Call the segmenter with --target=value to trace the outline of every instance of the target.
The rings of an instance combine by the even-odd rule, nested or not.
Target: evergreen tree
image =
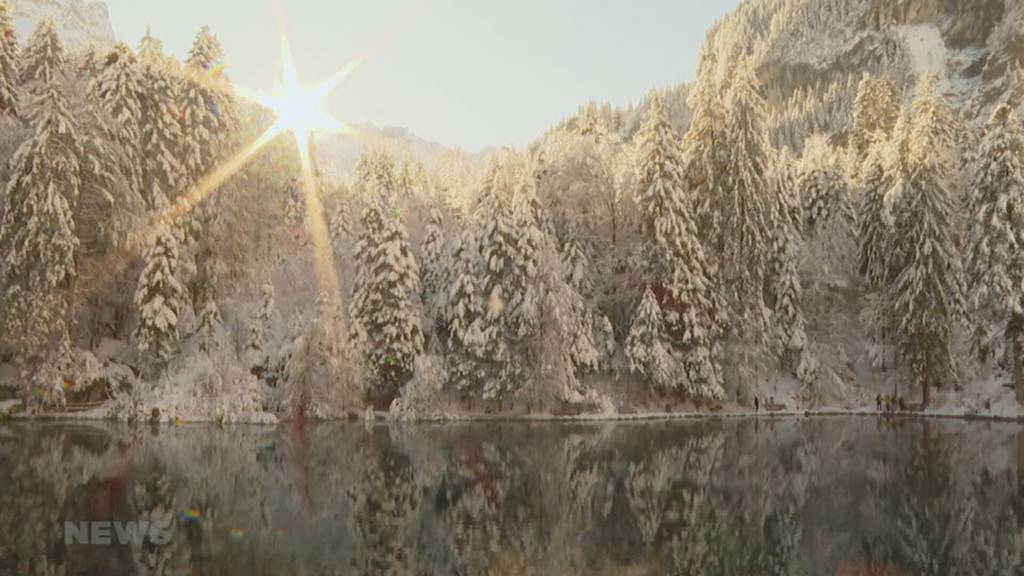
[[[180,91],[180,124],[183,137],[181,157],[188,189],[194,184],[213,166],[216,156],[216,136],[221,127],[218,98],[215,93],[218,87],[217,76],[223,53],[209,29],[204,26],[197,35],[190,50]]]
[[[470,398],[481,390],[485,376],[485,349],[489,336],[485,330],[485,301],[481,294],[479,277],[484,265],[480,258],[474,230],[465,230],[455,239],[448,259],[451,287],[446,303],[446,320],[448,336],[446,354],[446,370],[455,387]]]
[[[931,387],[956,381],[956,367],[951,347],[954,325],[962,313],[962,273],[958,250],[954,240],[954,203],[950,186],[954,158],[953,117],[948,105],[937,90],[937,79],[928,75],[918,83],[913,109],[914,117],[909,142],[901,146],[906,173],[903,177],[904,187],[896,216],[894,242],[901,257],[899,272],[889,289],[888,298],[896,324],[896,336],[902,353],[909,360],[914,378],[921,387],[923,405],[929,405]]]
[[[665,115],[660,96],[656,95],[651,99],[647,118],[639,136],[638,194],[637,201],[642,215],[644,252],[650,258],[645,280],[659,298],[659,310],[664,314],[661,323],[672,350],[678,353],[689,380],[687,393],[698,398],[718,398],[723,396],[718,358],[722,333],[721,304],[718,299],[713,269],[708,263],[698,238],[684,186],[682,153],[677,139]]]
[[[250,322],[247,346],[253,356],[257,366],[262,366],[266,358],[265,349],[266,335],[273,317],[275,306],[275,292],[273,284],[266,280],[262,285],[260,291],[261,297],[259,309]]]
[[[357,264],[360,268],[356,278],[351,316],[354,340],[366,358],[368,367],[377,384],[377,389],[373,391],[372,398],[380,407],[387,408],[411,376],[415,360],[423,351],[423,337],[415,302],[420,293],[418,265],[412,255],[404,225],[397,209],[390,210],[386,215],[377,207],[367,209],[364,219],[364,233],[357,250]]]
[[[345,416],[360,408],[363,389],[363,365],[347,336],[343,312],[335,300],[329,294],[320,293],[317,298],[314,315],[292,347],[292,354],[286,365],[286,405],[289,415],[294,418],[337,418]]]
[[[718,264],[721,283],[732,318],[731,326],[736,333],[744,337],[764,334],[766,314],[763,293],[769,264],[774,208],[767,190],[772,189],[769,183],[770,163],[774,155],[767,137],[765,103],[758,91],[759,87],[752,61],[744,58],[734,69],[728,95],[728,112],[725,124],[724,146],[727,162],[722,185],[702,199],[701,221],[709,226],[706,241]]]
[[[888,168],[888,159],[893,153],[890,145],[886,140],[872,145],[861,170],[860,199],[857,221],[859,250],[858,259],[858,269],[862,278],[866,281],[869,289],[876,291],[887,284],[890,256],[888,252],[891,239],[893,224],[890,193],[893,185]]]
[[[724,197],[723,185],[726,173],[727,151],[725,139],[725,111],[717,83],[705,72],[698,79],[691,100],[693,118],[684,140],[684,174],[691,202],[697,207],[698,230],[702,239],[712,238],[721,227],[719,213],[710,209],[718,199]]]
[[[110,135],[120,149],[120,155],[124,160],[121,172],[128,179],[127,186],[133,190],[140,190],[142,186],[142,102],[144,97],[142,75],[134,55],[126,45],[118,44],[106,57],[95,85],[96,96],[103,110],[110,117],[112,130]]]
[[[139,58],[141,62],[142,104],[143,119],[141,128],[144,189],[151,191],[150,207],[154,208],[165,201],[172,202],[184,192],[185,170],[179,156],[181,144],[184,136],[178,118],[178,83],[171,74],[168,64],[159,47],[159,41],[150,37],[148,33],[141,44]]]
[[[566,274],[566,280],[572,289],[585,297],[591,293],[593,286],[590,277],[590,260],[581,242],[574,239],[570,239],[565,242],[562,259]]]
[[[657,389],[673,390],[678,384],[679,372],[677,364],[669,351],[671,345],[667,341],[662,321],[662,312],[653,291],[648,287],[635,314],[625,346],[625,350],[631,372],[644,375]]]
[[[179,320],[185,296],[185,290],[176,277],[179,263],[179,243],[174,231],[168,227],[163,229],[154,236],[144,256],[144,267],[140,276],[134,299],[138,312],[138,323],[135,333],[136,344],[140,352],[150,352],[155,358],[158,365],[167,363],[171,358],[179,333]]]
[[[21,370],[23,401],[27,407],[29,390],[35,385],[52,386],[59,381],[53,371],[61,353],[70,350],[68,325],[71,293],[76,279],[79,242],[73,213],[79,197],[82,145],[77,133],[77,127],[57,84],[57,77],[43,75],[31,107],[32,137],[21,145],[12,160],[12,174],[6,189],[0,226],[0,309],[4,310],[4,336],[13,344],[16,362]]]
[[[26,47],[21,56],[21,79],[22,83],[31,87],[42,85],[44,89],[63,78],[63,69],[66,63],[63,49],[53,21],[49,18],[44,18],[37,26],[32,34]]]
[[[444,230],[441,212],[434,208],[430,213],[422,246],[423,273],[422,278],[422,299],[428,319],[438,319],[446,304],[445,300],[447,285],[443,267],[444,261]]]
[[[15,118],[19,117],[18,102],[18,86],[19,82],[18,63],[18,53],[17,38],[14,32],[8,0],[0,0],[0,116],[6,115]]]
[[[864,74],[858,88],[853,110],[853,126],[850,138],[852,148],[858,159],[863,159],[874,142],[887,138],[891,133],[900,114],[899,98],[889,77],[874,79]]]
[[[505,393],[514,391],[521,382],[523,368],[512,349],[520,329],[519,303],[522,298],[523,285],[519,276],[519,239],[514,202],[518,175],[511,159],[507,157],[502,160],[491,160],[477,209],[476,218],[481,230],[479,242],[480,256],[484,265],[480,279],[480,288],[485,306],[483,333],[488,337],[484,349],[491,373],[484,384],[483,395],[485,399],[501,399]]]
[[[139,61],[146,66],[151,66],[162,67],[167,65],[167,58],[164,53],[164,47],[162,41],[152,35],[150,27],[148,25],[144,34],[139,43],[137,53]]]
[[[971,304],[976,322],[974,347],[984,362],[998,351],[1004,341],[1009,345],[1017,399],[1024,403],[1024,129],[1012,108],[1004,104],[995,110],[987,124],[972,184],[968,258],[968,273]]]

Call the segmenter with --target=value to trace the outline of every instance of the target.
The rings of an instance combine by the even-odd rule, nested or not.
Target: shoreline
[[[661,422],[690,420],[763,419],[767,420],[786,418],[815,417],[871,417],[891,419],[943,419],[986,422],[1024,423],[1024,414],[1013,415],[949,411],[919,412],[879,412],[874,410],[825,408],[805,410],[783,410],[775,412],[733,411],[709,412],[664,412],[564,415],[542,414],[447,414],[411,419],[392,418],[387,412],[375,412],[373,423],[396,424],[493,423],[606,423]],[[79,421],[123,423],[109,417],[103,409],[79,413],[46,413],[27,416],[0,412],[0,422],[74,422]],[[209,419],[182,419],[177,421],[139,422],[134,424],[169,426],[200,424],[215,425],[223,427],[236,425],[253,426],[277,426],[290,421],[278,419],[273,414],[260,414],[248,419],[226,422]],[[366,422],[365,417],[357,418],[338,418],[318,422]]]

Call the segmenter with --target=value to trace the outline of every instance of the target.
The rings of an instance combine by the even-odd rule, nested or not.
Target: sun
[[[313,134],[323,133],[351,132],[347,125],[331,116],[327,110],[325,100],[341,81],[351,70],[354,66],[347,66],[320,85],[311,87],[304,85],[299,78],[287,38],[281,37],[281,77],[270,94],[249,93],[243,95],[269,109],[275,115],[275,121],[269,132],[276,134],[290,132],[294,135],[300,157],[304,163],[310,160],[308,145]]]

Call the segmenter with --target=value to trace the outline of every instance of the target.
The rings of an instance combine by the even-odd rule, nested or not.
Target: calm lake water
[[[838,417],[765,420],[743,419],[624,424],[462,424],[404,426],[328,424],[306,426],[134,428],[100,424],[0,424],[0,575],[310,575],[335,574],[466,575],[698,575],[1005,575],[1024,574],[1024,428],[1016,424]],[[66,533],[67,526],[107,525],[108,520],[138,526],[145,520],[168,529],[147,542],[97,544]]]

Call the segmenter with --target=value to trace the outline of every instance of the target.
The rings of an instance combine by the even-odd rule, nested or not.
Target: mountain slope
[[[82,0],[9,0],[13,15],[16,30],[21,41],[25,42],[42,18],[48,17],[53,20],[63,42],[70,49],[80,49],[92,43],[100,47],[112,45],[115,40],[106,5],[101,2],[86,2]]]
[[[1024,5],[1016,0],[747,0],[710,31],[701,66],[727,76],[730,65],[745,54],[754,59],[773,114],[776,143],[800,147],[804,136],[817,130],[839,135],[849,126],[849,111],[861,74],[888,74],[899,86],[907,90],[918,74],[937,73],[943,90],[967,121],[983,121],[994,106],[1005,101],[1019,107],[1024,101]]]

